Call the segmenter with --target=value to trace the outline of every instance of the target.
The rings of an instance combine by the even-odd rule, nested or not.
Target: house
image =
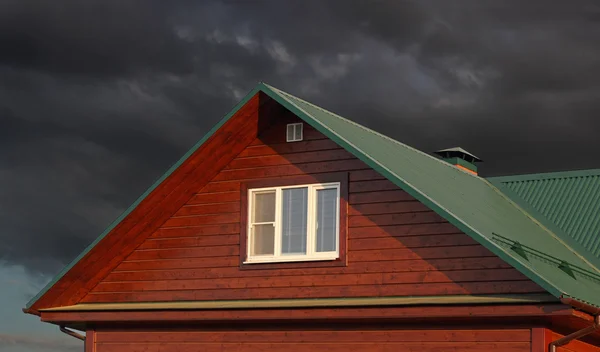
[[[600,170],[489,178],[478,177],[474,163],[480,159],[457,147],[438,152],[440,159],[417,150],[268,85],[261,83],[23,309],[74,336],[84,338],[72,329],[85,331],[86,351],[106,352],[271,351],[600,351]]]

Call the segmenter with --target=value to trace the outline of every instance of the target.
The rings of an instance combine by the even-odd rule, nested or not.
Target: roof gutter
[[[86,337],[85,336],[70,330],[65,328],[62,324],[61,326],[59,326],[60,331],[68,335],[83,341],[85,342],[86,341]]]
[[[569,305],[577,309],[579,309],[585,312],[594,316],[600,315],[600,307],[597,307],[589,304],[564,295],[561,295],[560,299],[561,303],[566,304],[564,305]]]

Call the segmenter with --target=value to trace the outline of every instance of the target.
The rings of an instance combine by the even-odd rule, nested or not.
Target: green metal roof
[[[510,176],[487,178],[514,201],[520,205],[539,220],[544,222],[553,231],[566,239],[597,267],[600,267],[600,169]]]
[[[487,180],[457,168],[436,158],[268,85],[260,82],[246,97],[125,212],[34,298],[27,304],[28,308],[49,289],[124,218],[155,188],[163,181],[205,141],[254,95],[261,91],[281,104],[322,133],[336,142],[467,234],[520,271],[557,298],[567,296],[591,305],[600,306],[600,277],[598,268],[563,238],[535,219]]]

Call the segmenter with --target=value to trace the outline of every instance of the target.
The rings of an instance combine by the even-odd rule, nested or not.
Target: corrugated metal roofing
[[[563,232],[592,255],[591,260],[600,260],[600,169],[586,170],[500,177],[489,178],[490,181],[496,185],[513,200],[535,214],[536,218],[543,221],[556,232]]]

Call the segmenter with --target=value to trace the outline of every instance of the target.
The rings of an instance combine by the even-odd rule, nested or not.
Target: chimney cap
[[[473,162],[482,162],[483,160],[462,148],[460,147],[452,147],[454,148],[450,148],[439,150],[435,152],[434,153],[444,158],[456,156],[461,157],[461,158],[467,160],[463,157],[466,156],[471,157]]]

